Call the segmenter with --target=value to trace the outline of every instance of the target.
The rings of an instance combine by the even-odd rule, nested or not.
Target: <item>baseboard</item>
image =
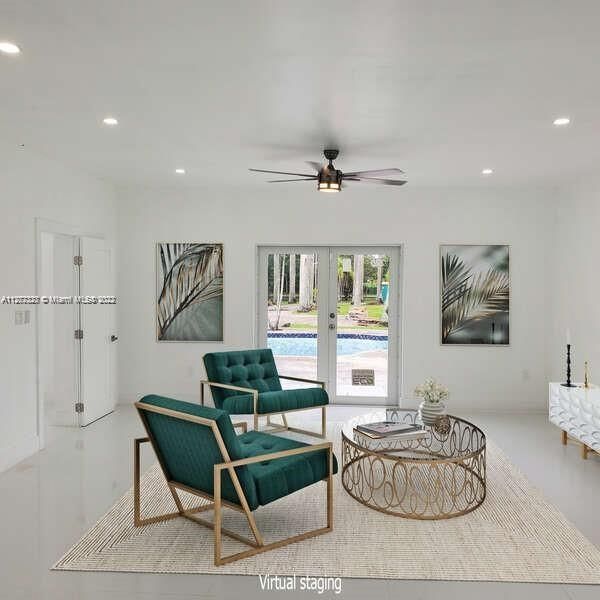
[[[2,472],[9,469],[23,460],[36,453],[40,448],[40,441],[38,435],[29,436],[14,444],[0,448],[0,472]]]

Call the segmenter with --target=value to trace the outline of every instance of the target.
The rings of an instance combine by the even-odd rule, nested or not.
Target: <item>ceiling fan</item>
[[[317,190],[323,192],[339,192],[342,188],[342,181],[355,181],[397,186],[404,185],[408,181],[401,179],[385,179],[386,176],[397,176],[403,174],[402,170],[395,168],[360,171],[346,172],[336,169],[333,163],[339,153],[339,149],[324,149],[324,155],[329,163],[324,165],[311,161],[306,161],[317,173],[300,173],[284,172],[260,169],[249,169],[249,171],[294,176],[294,179],[280,179],[270,180],[269,183],[304,181],[317,181]]]

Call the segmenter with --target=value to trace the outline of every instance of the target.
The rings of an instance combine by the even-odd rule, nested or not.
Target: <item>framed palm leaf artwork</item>
[[[156,248],[156,297],[157,341],[188,342],[223,341],[223,245],[212,243],[157,243]]]
[[[440,249],[441,265],[440,291],[441,321],[441,344],[446,345],[508,345],[510,337],[509,324],[510,302],[509,245],[442,245]]]

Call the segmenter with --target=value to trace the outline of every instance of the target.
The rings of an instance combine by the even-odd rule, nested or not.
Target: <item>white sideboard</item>
[[[566,387],[558,383],[549,383],[549,421],[563,430],[563,444],[567,444],[567,436],[579,441],[582,445],[582,457],[586,459],[589,449],[600,453],[600,388]]]

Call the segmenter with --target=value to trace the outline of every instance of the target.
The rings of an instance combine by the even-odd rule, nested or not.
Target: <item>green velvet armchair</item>
[[[233,425],[228,414],[224,411],[154,395],[144,397],[135,404],[148,436],[134,441],[134,526],[142,526],[182,516],[214,530],[214,563],[218,566],[331,531],[333,527],[333,474],[337,472],[337,462],[330,442],[312,445],[256,431],[246,432],[246,422]],[[252,511],[322,480],[326,481],[326,496],[327,522],[324,527],[267,544],[258,529]],[[141,514],[140,465],[140,445],[149,441],[156,455],[177,508],[176,512],[144,518]],[[246,517],[252,538],[246,537],[224,528],[222,524],[222,508],[228,508],[243,513]],[[249,546],[246,550],[222,557],[223,535]],[[177,491],[184,491],[209,501],[193,508],[184,508]],[[211,510],[215,512],[212,522],[199,517],[198,513]],[[234,427],[240,427],[243,433],[237,437]]]
[[[267,418],[267,428],[262,430],[272,433],[286,430],[322,438],[326,436],[326,407],[329,402],[324,382],[282,375],[278,373],[271,349],[249,350],[209,353],[203,356],[207,379],[200,382],[200,402],[204,405],[205,387],[210,387],[215,407],[223,410],[230,414],[252,414],[254,419],[254,429],[259,431],[259,419],[263,417]],[[286,417],[286,412],[321,409],[321,433],[289,426]],[[285,379],[316,384],[316,387],[283,390],[279,379]],[[270,418],[274,415],[281,415],[282,424],[273,423]]]

